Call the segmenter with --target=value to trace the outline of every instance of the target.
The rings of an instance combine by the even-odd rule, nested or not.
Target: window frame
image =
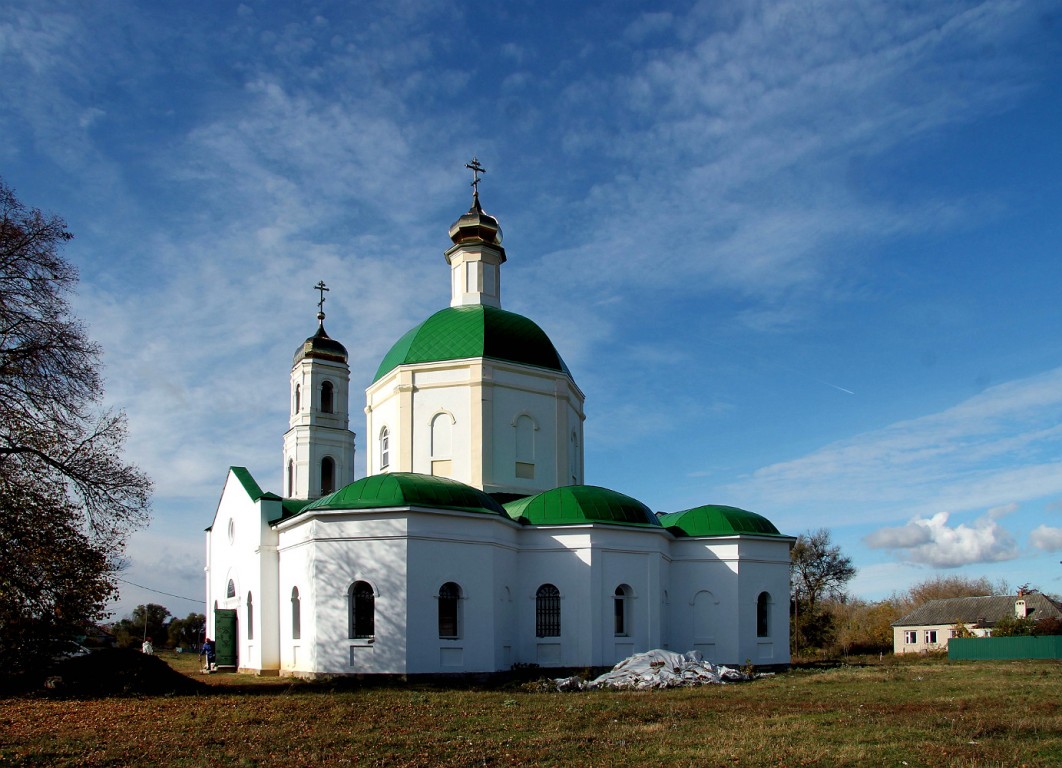
[[[438,610],[438,629],[439,639],[454,640],[461,638],[460,604],[463,594],[460,584],[451,581],[441,585],[437,594]]]
[[[772,599],[768,591],[762,591],[757,598],[756,624],[757,638],[770,638],[771,623],[770,618]]]
[[[626,584],[620,584],[615,590],[613,597],[614,608],[613,613],[613,629],[615,637],[630,637],[630,600],[632,596],[632,591],[630,586]]]
[[[301,640],[301,597],[297,586],[293,586],[291,594],[292,611],[291,616],[291,636],[293,640]]]
[[[535,619],[536,637],[542,638],[551,637],[560,637],[562,628],[561,617],[561,594],[559,589],[551,583],[544,583],[536,590],[535,599]]]
[[[320,394],[320,409],[322,413],[335,414],[335,388],[331,381],[326,380],[322,382]]]
[[[358,640],[371,640],[375,638],[375,591],[370,583],[363,580],[355,580],[348,589],[348,638]]]

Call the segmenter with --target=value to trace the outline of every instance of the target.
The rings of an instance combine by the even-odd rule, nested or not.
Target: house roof
[[[497,308],[480,305],[471,305],[446,308],[434,314],[400,338],[385,355],[374,377],[374,383],[400,365],[455,360],[481,357],[522,364],[560,372],[571,378],[571,374],[553,344],[543,330],[529,318]]]
[[[929,601],[891,625],[895,627],[912,626],[926,626],[962,623],[991,627],[1005,617],[1015,617],[1015,601],[1021,599],[1016,595],[948,598]],[[1041,593],[1024,594],[1028,617],[1036,620],[1049,617],[1062,618],[1062,607]]]

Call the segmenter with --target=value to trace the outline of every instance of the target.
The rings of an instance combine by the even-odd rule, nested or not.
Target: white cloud
[[[1055,551],[1062,550],[1062,528],[1052,527],[1042,524],[1031,532],[1030,537],[1030,544],[1039,549],[1050,552]]]
[[[880,529],[865,537],[866,544],[873,548],[895,551],[903,561],[928,565],[938,568],[953,568],[973,564],[1010,560],[1018,557],[1018,550],[1013,537],[996,522],[1000,512],[993,511],[969,524],[948,525],[949,513],[941,512],[929,518],[915,518],[904,526]]]

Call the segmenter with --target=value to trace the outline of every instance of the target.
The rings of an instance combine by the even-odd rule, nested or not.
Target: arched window
[[[323,382],[321,389],[321,411],[324,413],[333,413],[334,409],[333,396],[334,392],[332,383],[327,380]]]
[[[768,637],[770,634],[770,612],[771,600],[770,596],[766,591],[759,594],[757,601],[757,637]]]
[[[536,591],[536,637],[559,637],[561,633],[560,612],[560,593],[557,587],[551,584],[544,584]]]
[[[389,444],[389,431],[386,426],[381,429],[379,436],[380,464],[381,469],[385,468],[389,466],[390,447]]]
[[[452,445],[453,417],[448,413],[443,412],[435,415],[431,422],[431,474],[436,476],[447,477],[452,476]]]
[[[301,603],[298,587],[293,587],[291,594],[292,639],[296,640],[301,639]]]
[[[293,413],[299,413],[301,405],[301,386],[296,383],[294,391]]]
[[[252,593],[248,591],[247,598],[247,639],[251,641],[254,637],[253,628],[253,606]]]
[[[617,636],[629,636],[629,628],[628,603],[632,593],[631,589],[627,584],[622,584],[616,588],[614,595],[614,634]]]
[[[441,586],[438,596],[438,617],[439,637],[445,639],[455,639],[460,636],[459,627],[459,603],[461,596],[461,587],[454,582],[447,582]]]
[[[287,467],[287,494],[289,498],[294,497],[294,462],[290,458]]]
[[[335,467],[334,460],[327,456],[322,459],[321,466],[321,495],[331,494],[335,489]]]
[[[515,422],[515,477],[523,479],[535,479],[535,457],[534,434],[536,426],[531,417],[525,414],[518,417]]]
[[[228,582],[226,590],[226,598],[234,598],[236,595],[234,582],[231,578]]]
[[[366,581],[356,581],[351,586],[348,592],[349,618],[349,638],[373,638],[375,633],[375,599],[373,589]]]

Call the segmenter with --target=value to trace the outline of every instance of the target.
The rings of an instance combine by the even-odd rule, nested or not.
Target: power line
[[[152,592],[176,598],[198,603],[203,603],[204,601],[198,598],[189,598],[155,589],[126,580],[117,577],[116,581],[117,581]]]

